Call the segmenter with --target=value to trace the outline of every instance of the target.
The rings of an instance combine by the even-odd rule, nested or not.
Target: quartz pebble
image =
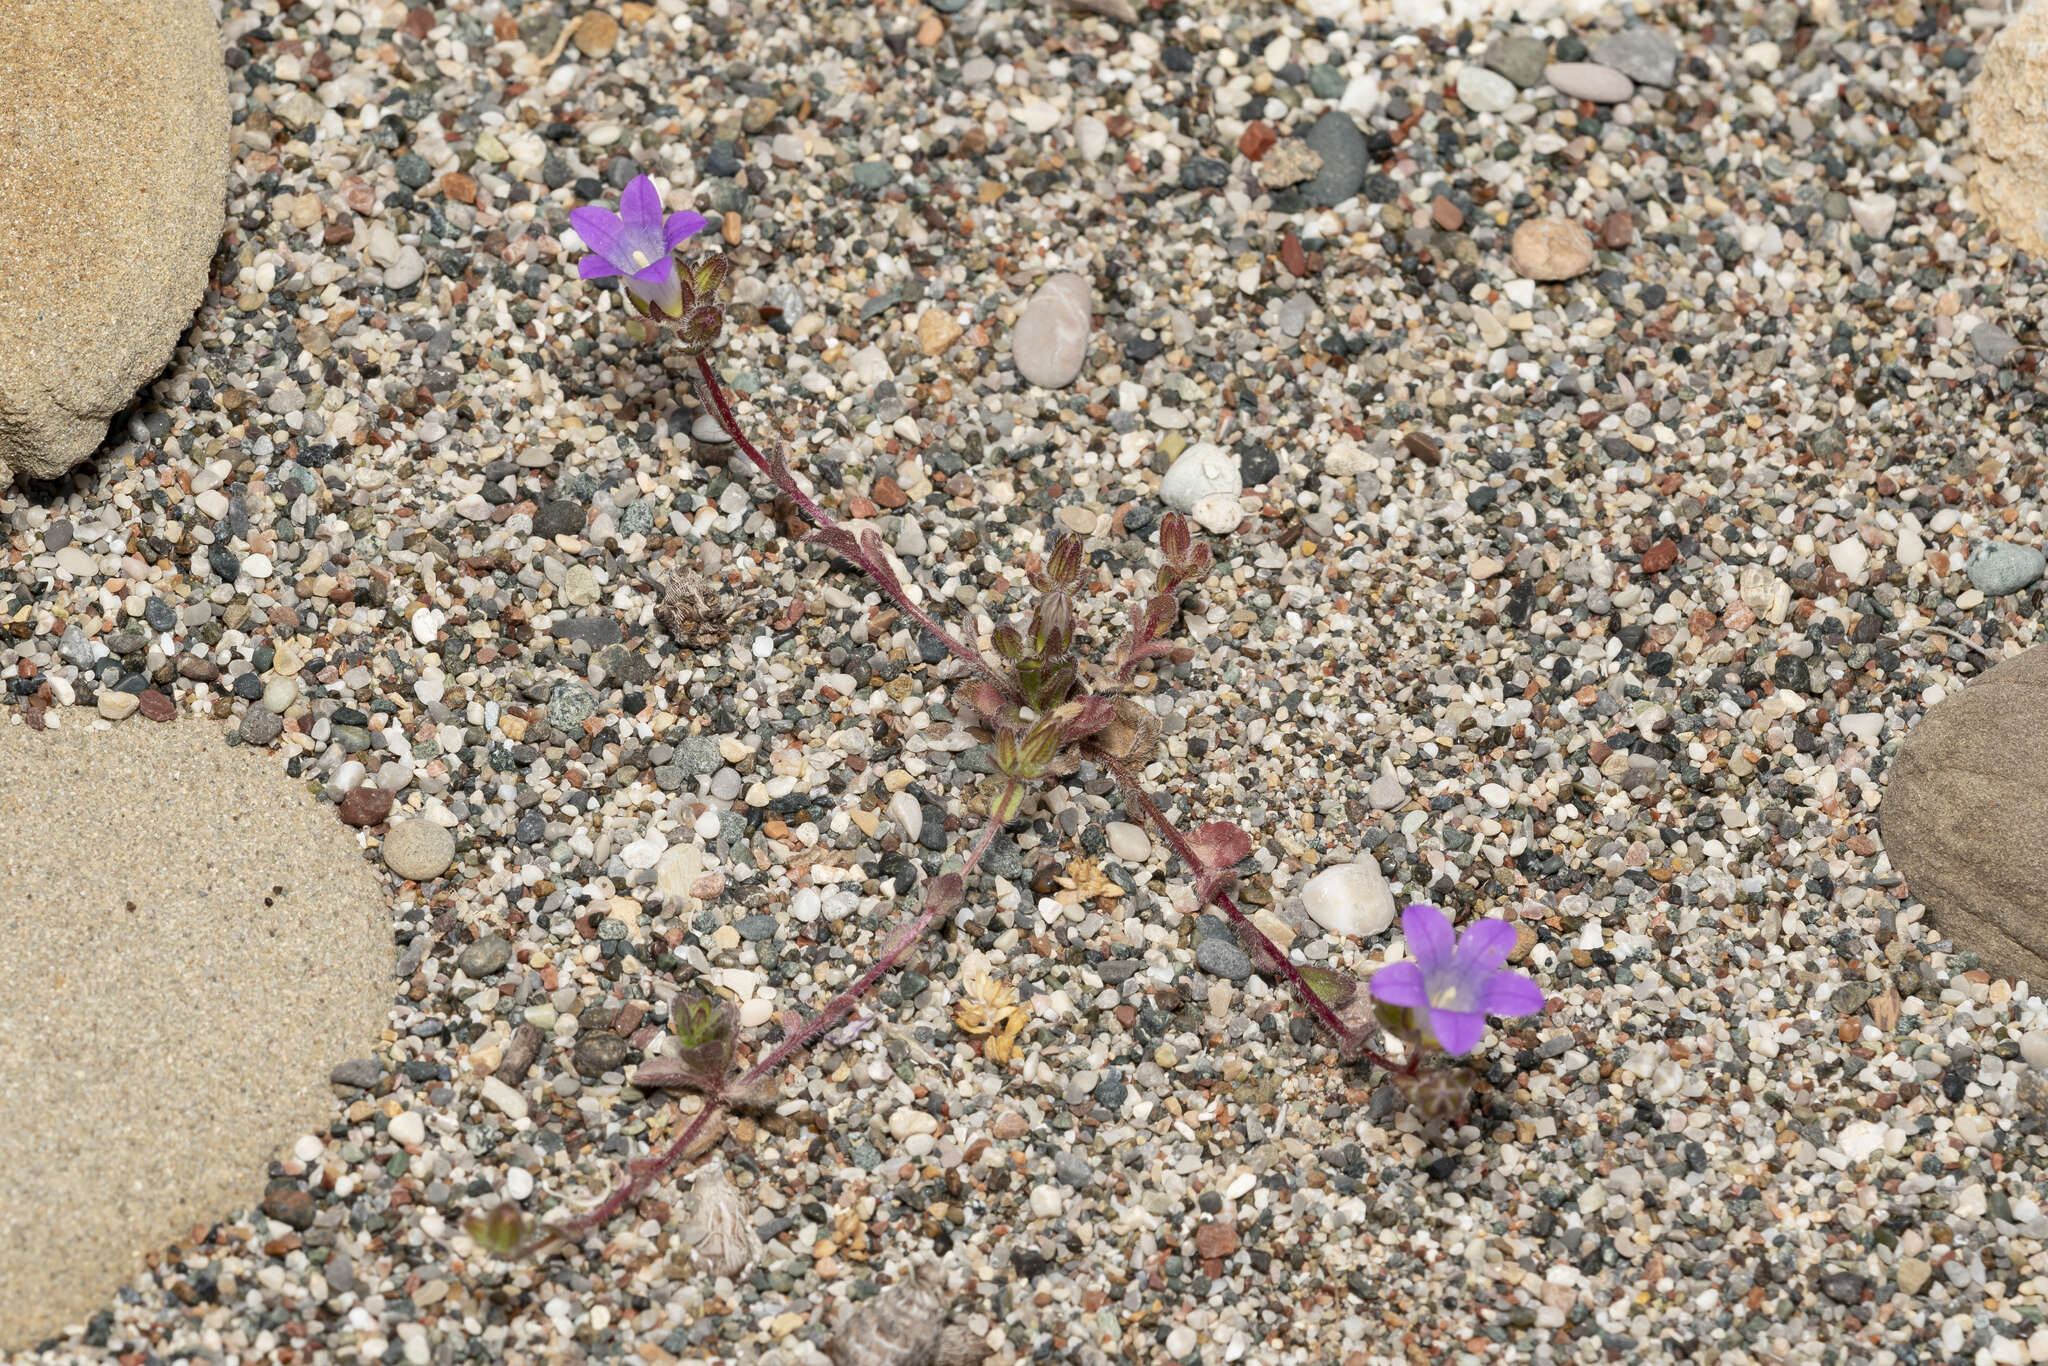
[[[1341,863],[1325,868],[1306,883],[1302,892],[1303,905],[1311,919],[1330,933],[1358,938],[1379,934],[1392,924],[1395,913],[1394,899],[1376,861],[1365,855],[1349,863]]]
[[[1086,357],[1091,327],[1090,313],[1092,288],[1087,278],[1071,273],[1059,273],[1048,279],[1033,295],[1017,321],[1013,339],[1013,353],[1018,372],[1028,383],[1055,390],[1072,384],[1080,374]]]

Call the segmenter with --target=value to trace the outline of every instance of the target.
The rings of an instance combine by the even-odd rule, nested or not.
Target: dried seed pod
[[[695,1181],[692,1215],[681,1232],[688,1247],[687,1256],[691,1267],[714,1277],[737,1278],[752,1264],[759,1247],[741,1195],[726,1179],[722,1162],[706,1168]]]
[[[941,1334],[932,1355],[931,1366],[980,1366],[991,1350],[982,1337],[963,1324],[953,1324],[947,1326]]]
[[[932,1366],[942,1333],[948,1304],[943,1292],[943,1271],[936,1262],[925,1262],[870,1301],[843,1317],[823,1351],[836,1366]]]

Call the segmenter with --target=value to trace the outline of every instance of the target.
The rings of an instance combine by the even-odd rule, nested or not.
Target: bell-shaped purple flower
[[[570,211],[571,224],[590,252],[578,261],[579,276],[586,280],[620,277],[626,292],[646,310],[674,317],[682,312],[682,290],[673,253],[678,246],[708,225],[704,216],[688,210],[664,215],[660,197],[651,179],[644,175],[634,178],[623,191],[619,213],[599,206],[583,206]]]
[[[1440,909],[1424,903],[1406,907],[1402,924],[1413,960],[1392,963],[1371,977],[1368,989],[1377,1001],[1411,1011],[1447,1053],[1460,1056],[1470,1052],[1482,1038],[1486,1015],[1517,1016],[1541,1012],[1546,1002],[1542,992],[1528,975],[1502,967],[1517,941],[1512,925],[1502,920],[1480,920],[1458,935]]]

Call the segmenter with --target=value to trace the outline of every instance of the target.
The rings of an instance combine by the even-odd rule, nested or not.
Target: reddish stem
[[[1011,683],[970,646],[954,637],[930,614],[893,586],[894,576],[887,566],[875,564],[855,536],[846,538],[852,549],[841,548],[893,602],[952,653],[997,687],[1011,701],[1019,700]],[[697,363],[701,385],[726,433],[746,457],[796,503],[802,515],[822,532],[841,529],[834,518],[798,486],[793,477],[778,477],[777,468],[742,434],[732,408],[717,379],[708,356],[698,356]]]
[[[546,1229],[512,1255],[519,1258],[561,1242],[575,1240],[604,1225],[681,1161],[714,1115],[726,1108],[724,1097],[711,1097],[682,1132],[655,1156],[628,1163],[628,1175],[598,1206],[582,1215]],[[856,1001],[904,956],[945,910],[945,902],[931,896],[915,921],[850,985],[729,1086],[727,1093],[745,1092],[759,1080],[778,1071],[788,1059],[849,1012]],[[959,874],[970,876],[992,843],[1002,823],[992,818],[982,831]],[[1014,779],[990,809],[1000,812],[1018,787]]]
[[[1286,954],[1249,919],[1220,884],[1209,890],[1204,900],[1217,906],[1235,927],[1256,939],[1268,960],[1341,1045],[1355,1049],[1361,1057],[1389,1072],[1399,1070],[1395,1062],[1360,1042],[1358,1035],[1312,987]],[[1208,870],[1206,864],[1140,783],[1128,765],[1120,761],[1104,760],[1123,792],[1127,805],[1139,811],[1163,837],[1176,854],[1197,876],[1198,888],[1207,885],[1201,874]]]

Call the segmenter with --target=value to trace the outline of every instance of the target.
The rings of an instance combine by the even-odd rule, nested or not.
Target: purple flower
[[[1387,965],[1370,978],[1369,991],[1380,1002],[1418,1012],[1441,1047],[1455,1056],[1469,1053],[1482,1037],[1486,1015],[1517,1016],[1540,1012],[1546,1003],[1542,992],[1527,975],[1501,966],[1517,942],[1514,927],[1502,920],[1478,921],[1456,937],[1449,921],[1434,905],[1414,904],[1404,909],[1403,927],[1413,959]]]
[[[599,206],[583,206],[570,211],[571,224],[591,253],[579,260],[579,276],[586,280],[620,277],[628,295],[648,308],[673,317],[682,312],[679,277],[673,255],[675,248],[708,225],[705,216],[687,210],[664,216],[660,197],[651,179],[644,175],[634,178],[623,191],[618,214]]]

